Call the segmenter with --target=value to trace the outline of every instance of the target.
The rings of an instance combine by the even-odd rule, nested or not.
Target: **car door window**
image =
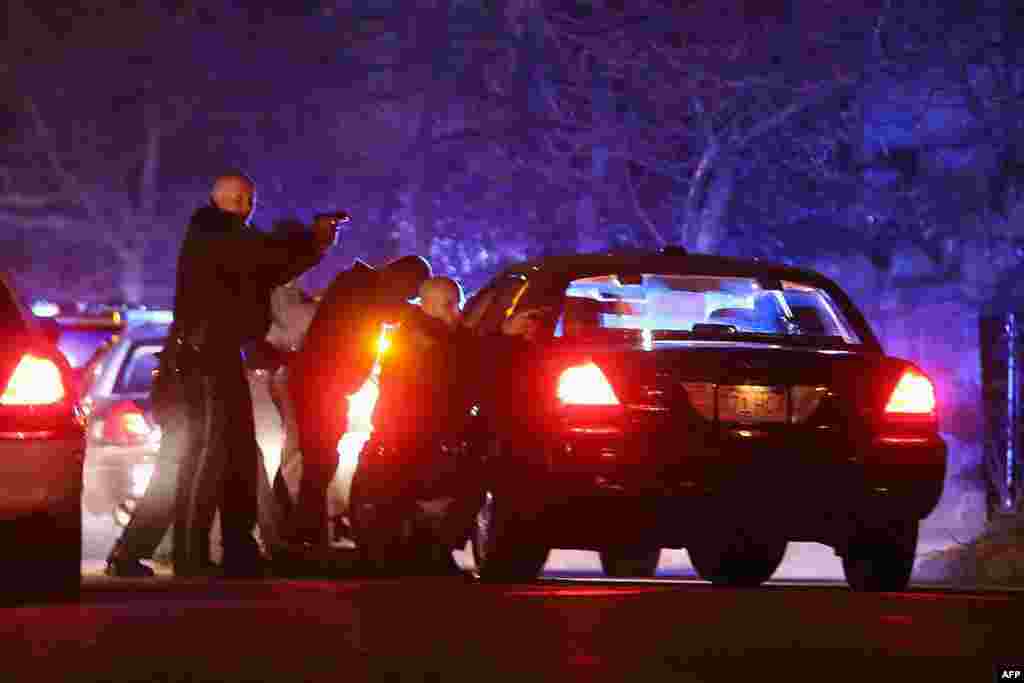
[[[114,394],[141,393],[147,393],[152,389],[153,374],[159,363],[158,353],[163,349],[162,345],[147,344],[135,347],[122,368],[121,373],[114,390]]]

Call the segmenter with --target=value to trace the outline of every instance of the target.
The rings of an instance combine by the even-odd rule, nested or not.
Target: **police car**
[[[480,578],[530,580],[541,570],[550,548],[597,550],[609,576],[652,576],[662,548],[686,548],[699,575],[715,584],[753,587],[769,579],[780,564],[788,542],[817,542],[832,546],[841,558],[849,585],[856,590],[902,590],[908,585],[915,556],[919,522],[935,508],[942,491],[948,449],[938,433],[938,409],[932,380],[914,363],[888,356],[865,318],[839,286],[816,271],[695,253],[672,247],[666,251],[551,257],[510,266],[467,303],[466,314],[484,335],[499,333],[504,320],[522,310],[541,310],[532,342],[516,358],[494,359],[479,381],[489,442],[479,447],[486,470],[486,502],[478,517],[473,549]]]

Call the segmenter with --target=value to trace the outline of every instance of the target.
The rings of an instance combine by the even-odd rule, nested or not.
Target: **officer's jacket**
[[[323,295],[297,355],[289,368],[293,387],[305,404],[332,411],[345,404],[345,397],[357,391],[371,374],[376,359],[377,343],[384,323],[397,321],[412,305],[403,302],[397,303],[383,299],[379,272],[358,260],[353,268],[339,273]]]
[[[239,217],[210,206],[198,209],[192,216],[178,260],[174,309],[175,329],[191,344],[203,350],[237,351],[243,344],[265,338],[270,327],[270,295],[274,289],[290,281],[320,261],[323,254],[311,233],[271,235],[247,226]]]

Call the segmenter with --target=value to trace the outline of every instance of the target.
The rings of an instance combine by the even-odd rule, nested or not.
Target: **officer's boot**
[[[147,578],[155,576],[154,570],[144,564],[136,557],[129,553],[123,541],[123,535],[114,545],[108,557],[104,573],[108,576],[126,578]]]

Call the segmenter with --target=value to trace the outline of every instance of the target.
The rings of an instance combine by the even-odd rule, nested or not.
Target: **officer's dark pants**
[[[327,491],[336,473],[339,462],[338,444],[347,429],[348,417],[348,402],[345,396],[329,389],[324,381],[312,381],[297,372],[290,380],[289,389],[293,399],[299,434],[299,442],[302,455],[302,473],[298,499],[295,503],[289,525],[293,541],[303,541],[322,545],[328,543],[327,508]]]
[[[220,509],[225,572],[251,564],[259,558],[259,547],[252,535],[257,519],[258,504],[257,489],[261,453],[256,440],[252,400],[240,354],[236,351],[214,354],[205,352],[195,361],[184,366],[184,382],[189,424],[188,455],[184,458],[179,474],[174,531],[174,574],[186,576],[203,570],[209,555],[209,535],[216,511]]]
[[[183,405],[178,414],[161,426],[162,434],[153,475],[142,498],[138,501],[130,521],[112,551],[110,556],[125,559],[138,559],[151,558],[172,524],[174,516],[179,473],[182,460],[188,453],[187,444],[187,423]]]

